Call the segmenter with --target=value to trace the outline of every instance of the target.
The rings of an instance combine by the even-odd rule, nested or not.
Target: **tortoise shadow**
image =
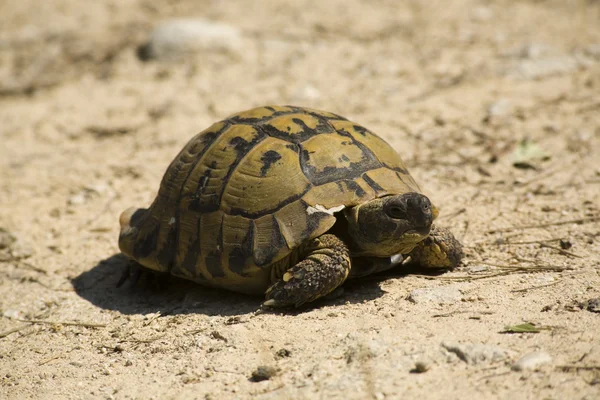
[[[190,314],[203,314],[211,316],[236,316],[255,313],[260,310],[264,298],[204,287],[189,281],[173,277],[168,277],[168,284],[159,289],[155,287],[144,287],[142,282],[131,288],[127,283],[118,289],[117,284],[123,272],[127,268],[129,261],[124,255],[119,253],[99,261],[95,266],[72,279],[71,284],[78,295],[98,307],[119,312],[127,315],[138,314],[146,314],[159,312],[163,315]],[[338,293],[297,309],[288,309],[262,310],[261,312],[278,314],[283,313],[292,315],[309,311],[324,306],[338,306],[347,303],[362,303],[383,296],[386,292],[379,287],[379,282],[389,276],[383,274],[344,283],[343,295]]]
[[[261,307],[261,298],[207,288],[192,282],[170,276],[166,285],[160,288],[153,286],[144,286],[145,281],[142,277],[136,286],[131,287],[127,281],[122,287],[117,288],[117,284],[123,272],[128,267],[129,261],[124,255],[119,253],[100,261],[91,269],[82,273],[71,281],[75,292],[81,297],[98,307],[109,310],[117,311],[124,314],[145,314],[159,312],[163,315],[184,314],[198,314],[232,316],[252,313]]]

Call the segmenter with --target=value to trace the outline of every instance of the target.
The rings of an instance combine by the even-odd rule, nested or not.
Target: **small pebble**
[[[276,367],[270,366],[259,366],[256,370],[252,372],[251,378],[250,380],[254,382],[258,382],[266,380],[268,380],[273,377],[277,375],[278,371]]]
[[[276,352],[276,356],[279,358],[286,358],[291,356],[291,351],[285,348],[282,348]]]
[[[431,368],[431,364],[428,362],[423,360],[415,362],[415,366],[414,371],[417,373],[423,373],[427,371]]]
[[[3,228],[0,227],[0,249],[4,249],[9,247],[15,242],[16,238],[9,232]]]
[[[291,97],[293,101],[298,102],[307,102],[314,101],[318,100],[321,96],[321,92],[316,88],[309,84],[298,88],[292,92]]]
[[[85,203],[86,202],[86,198],[85,193],[81,192],[79,193],[74,195],[69,198],[68,203],[70,205],[81,205]]]
[[[213,331],[210,335],[213,339],[220,340],[226,342],[228,341],[226,337],[225,337],[218,331]]]
[[[2,312],[2,314],[3,316],[10,319],[17,319],[22,318],[21,312],[15,309],[7,309]]]
[[[592,312],[596,313],[600,313],[600,298],[594,298],[588,300],[585,305],[586,310]]]
[[[487,113],[489,117],[503,117],[509,115],[511,110],[511,102],[506,99],[501,99],[491,104],[488,108]]]

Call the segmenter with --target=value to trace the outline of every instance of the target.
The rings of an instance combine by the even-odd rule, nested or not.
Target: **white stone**
[[[512,74],[525,79],[537,79],[556,75],[560,75],[574,71],[579,67],[579,63],[575,58],[567,56],[558,56],[539,59],[526,59],[517,64],[515,68],[513,69]]]
[[[537,370],[541,365],[546,364],[552,362],[552,357],[548,353],[539,351],[527,354],[519,359],[512,365],[511,369],[515,371],[533,370]]]
[[[300,87],[293,91],[291,95],[293,101],[298,102],[308,102],[318,100],[321,96],[321,92],[315,87],[309,84],[304,86]]]
[[[144,59],[176,60],[205,51],[222,51],[230,53],[234,53],[242,48],[242,36],[240,30],[235,27],[221,23],[200,19],[177,19],[164,22],[157,26],[151,34],[148,42],[140,50],[140,57]]]
[[[85,203],[87,199],[85,195],[86,194],[82,192],[80,193],[79,193],[70,197],[68,203],[71,205],[81,205]]]
[[[487,112],[489,116],[494,117],[499,117],[508,115],[510,113],[511,107],[510,101],[506,99],[500,99],[495,102],[491,104],[488,108]]]

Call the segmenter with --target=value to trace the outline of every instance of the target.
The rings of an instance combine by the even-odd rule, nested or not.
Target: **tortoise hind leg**
[[[146,268],[134,260],[129,260],[128,264],[125,269],[124,269],[120,278],[116,285],[116,288],[120,288],[125,282],[129,281],[128,285],[130,290],[136,287],[141,278],[145,278],[145,289],[153,288],[163,290],[167,285],[170,275],[168,272],[156,271]]]
[[[430,268],[446,268],[451,269],[457,267],[463,256],[462,245],[447,228],[439,227],[434,225],[428,237],[417,245],[409,254],[412,260],[420,266]]]
[[[269,307],[283,307],[294,306],[298,307],[307,302],[311,302],[332,292],[346,280],[351,268],[349,249],[341,239],[332,234],[326,234],[310,241],[304,252],[305,258],[287,270],[280,279],[274,282],[266,291],[266,300],[263,305]]]

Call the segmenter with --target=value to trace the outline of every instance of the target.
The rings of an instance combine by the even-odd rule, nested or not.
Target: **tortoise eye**
[[[397,219],[405,219],[406,217],[406,210],[398,206],[390,206],[392,207],[388,207],[386,211],[388,215],[392,218]]]

